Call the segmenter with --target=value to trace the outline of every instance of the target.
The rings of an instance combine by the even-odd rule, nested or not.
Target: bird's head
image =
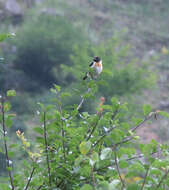
[[[97,56],[96,55],[93,59],[94,62],[100,62],[101,60],[101,58]]]

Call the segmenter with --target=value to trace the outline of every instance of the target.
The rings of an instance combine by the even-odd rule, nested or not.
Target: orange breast
[[[96,62],[95,65],[97,67],[101,67],[102,65],[102,63],[98,62]]]

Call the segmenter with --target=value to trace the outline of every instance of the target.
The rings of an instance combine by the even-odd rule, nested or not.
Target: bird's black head
[[[93,61],[97,62],[101,61],[101,58],[97,56],[96,55],[93,59]]]

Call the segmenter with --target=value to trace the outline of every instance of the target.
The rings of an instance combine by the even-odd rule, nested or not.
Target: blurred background
[[[52,96],[49,89],[55,84],[60,85],[64,91],[70,91],[73,96],[64,101],[65,105],[79,104],[80,99],[80,95],[85,89],[82,79],[93,56],[98,56],[102,57],[104,70],[98,80],[98,91],[96,96],[96,100],[90,100],[85,103],[81,111],[87,111],[94,114],[99,103],[99,97],[105,97],[107,104],[112,97],[117,97],[120,101],[129,103],[130,110],[127,117],[137,116],[141,116],[142,108],[144,104],[150,104],[154,110],[158,109],[162,110],[169,111],[169,36],[169,24],[168,20],[169,14],[169,1],[163,0],[64,0],[0,0],[0,33],[14,33],[15,36],[0,44],[0,91],[2,93],[9,89],[15,89],[17,92],[17,96],[11,100],[12,104],[12,109],[17,115],[10,130],[11,140],[16,141],[15,131],[19,129],[25,132],[29,139],[33,136],[34,132],[31,128],[37,123],[36,118],[38,107],[37,102],[49,103]],[[137,133],[141,135],[144,142],[148,142],[153,138],[160,142],[168,142],[169,134],[168,121],[159,117],[159,119],[150,123],[144,125]],[[1,152],[0,157],[1,165],[4,165],[4,156]],[[0,168],[0,174],[5,171],[5,166]],[[17,160],[22,156],[19,153]]]

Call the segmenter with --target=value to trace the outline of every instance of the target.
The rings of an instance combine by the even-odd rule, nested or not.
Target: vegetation
[[[105,100],[102,96],[98,109],[94,115],[87,112],[80,113],[79,110],[84,101],[95,94],[96,84],[91,81],[88,84],[88,88],[87,92],[83,94],[79,105],[63,106],[62,102],[65,98],[69,98],[70,94],[61,91],[60,87],[56,85],[50,91],[56,95],[52,103],[46,106],[39,104],[40,108],[38,112],[40,121],[40,125],[33,129],[38,134],[36,138],[36,147],[32,150],[30,142],[26,138],[23,132],[19,130],[15,133],[22,142],[22,146],[27,155],[27,159],[22,160],[20,164],[22,166],[18,172],[13,174],[13,167],[12,160],[19,144],[10,144],[10,150],[8,145],[10,142],[8,138],[7,127],[11,126],[14,114],[10,113],[10,103],[1,96],[1,122],[4,145],[4,150],[6,157],[10,188],[7,181],[0,184],[3,190],[40,189],[44,190],[51,189],[77,189],[75,190],[92,189],[108,190],[117,189],[146,189],[168,189],[169,185],[169,179],[167,178],[169,170],[169,161],[167,156],[169,148],[167,144],[160,144],[154,140],[147,144],[143,144],[139,142],[139,136],[134,132],[143,125],[148,120],[157,118],[159,114],[169,117],[168,112],[158,111],[152,111],[150,105],[144,105],[144,118],[132,118],[132,121],[124,120],[128,110],[126,103],[120,103],[116,98],[112,98],[109,105],[104,104]],[[6,92],[8,97],[16,95],[15,91],[10,90]]]
[[[168,172],[168,124],[167,120],[169,113],[160,110],[167,109],[168,91],[168,31],[166,19],[168,14],[167,9],[168,3],[162,0],[146,2],[116,0],[110,1],[90,0],[80,1],[72,0],[68,1],[64,0],[58,1],[48,0],[38,3],[31,1],[16,1],[23,8],[21,15],[13,15],[5,11],[3,16],[5,1],[1,3],[2,12],[0,14],[1,27],[0,44],[2,48],[0,52],[0,123],[1,133],[0,140],[1,144],[0,151],[0,189],[13,189],[17,190],[40,189],[44,190],[49,189],[105,189],[110,190],[115,189],[134,190],[159,189],[169,189]],[[88,69],[88,65],[95,54],[102,57],[104,70],[97,80],[90,80],[82,81],[83,76]],[[140,140],[146,136],[150,137],[150,132],[155,133],[162,137],[161,141],[157,142],[157,136],[150,143]],[[156,83],[156,72],[159,88],[146,90]],[[16,31],[16,36],[7,33],[10,31]],[[147,131],[140,135],[142,129]]]

